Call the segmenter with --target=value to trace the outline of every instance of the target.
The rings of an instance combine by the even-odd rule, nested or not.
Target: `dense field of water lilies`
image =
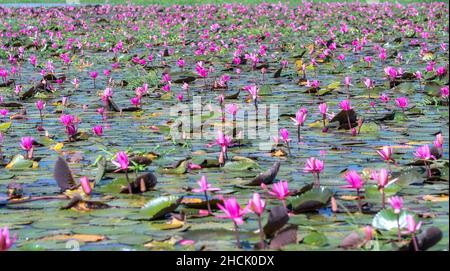
[[[0,250],[270,250],[448,250],[449,188],[448,140],[449,94],[448,4],[443,2],[402,4],[332,3],[304,3],[300,5],[276,4],[244,5],[240,4],[173,6],[146,5],[116,5],[40,7],[0,7]]]

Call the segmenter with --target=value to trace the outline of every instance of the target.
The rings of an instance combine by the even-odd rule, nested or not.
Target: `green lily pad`
[[[401,112],[395,112],[394,119],[394,121],[398,122],[400,121],[404,121],[408,119],[408,118],[405,113]]]
[[[436,82],[427,82],[424,87],[424,91],[429,95],[435,97],[439,97],[441,96],[441,92],[440,90],[442,87],[442,85],[441,85]]]
[[[393,229],[397,229],[399,223],[400,227],[401,228],[405,228],[407,225],[406,219],[407,215],[413,215],[417,221],[417,217],[412,213],[410,211],[402,210],[399,217],[399,221],[397,225],[397,216],[392,209],[384,209],[377,213],[373,219],[372,224],[372,226],[376,228],[381,230],[385,230],[389,231]]]
[[[270,85],[264,85],[262,86],[261,86],[259,90],[258,95],[263,96],[267,96],[272,95],[272,89]]]
[[[412,168],[400,174],[395,182],[395,184],[396,184],[401,187],[405,187],[410,185],[412,184],[416,184],[423,183],[423,180],[422,175],[417,168]]]
[[[366,186],[365,191],[365,197],[368,199],[381,199],[381,192],[379,192],[378,187],[375,185],[369,185],[371,186]],[[401,188],[399,185],[395,184],[392,184],[384,188],[385,196],[387,198],[393,196],[398,192],[402,189]]]
[[[380,132],[380,126],[373,122],[368,122],[370,123],[363,123],[362,127],[361,125],[360,133],[363,134],[378,134],[379,130]]]
[[[127,181],[125,177],[118,177],[107,184],[99,186],[96,190],[103,193],[118,193],[120,192],[122,187],[128,185]]]
[[[289,204],[292,210],[295,214],[306,212],[317,210],[326,206],[327,206],[331,199],[333,193],[330,188],[321,187],[319,188],[315,188],[303,194],[292,199],[290,199]]]
[[[314,246],[323,246],[327,245],[328,241],[327,237],[322,233],[320,232],[313,232],[304,237],[303,242],[303,243]]]
[[[158,170],[160,173],[167,174],[183,174],[187,172],[187,162],[188,161],[184,160],[175,167],[174,168],[170,167],[159,168]]]
[[[404,82],[400,84],[393,88],[394,91],[404,94],[409,94],[409,95],[414,93],[415,91],[415,87],[413,83],[411,82]]]
[[[240,157],[233,157],[233,161],[226,163],[223,168],[226,171],[234,171],[232,172],[239,171],[247,171],[255,169],[260,169],[260,167],[258,163],[251,159],[246,157],[242,157],[238,156]]]
[[[31,168],[35,162],[31,160],[25,159],[25,157],[23,155],[19,154],[17,155],[15,155],[11,161],[6,167],[10,169],[11,170],[21,170]]]

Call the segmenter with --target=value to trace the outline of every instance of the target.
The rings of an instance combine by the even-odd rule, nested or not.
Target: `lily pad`
[[[293,198],[289,200],[289,206],[293,212],[297,214],[300,213],[312,211],[317,210],[326,206],[327,206],[331,199],[333,193],[330,188],[321,187],[319,188],[314,188],[310,190],[299,196]]]
[[[319,246],[324,246],[328,243],[328,239],[327,238],[323,233],[319,232],[312,232],[304,237],[303,242],[304,243],[309,245],[316,246],[321,247]]]
[[[20,170],[27,169],[33,167],[38,163],[32,160],[26,159],[25,159],[23,155],[19,154],[15,156],[14,156],[12,160],[10,162],[5,168],[12,170]]]
[[[261,86],[259,91],[258,94],[258,95],[263,96],[267,96],[272,95],[272,89],[270,85],[265,85]]]
[[[224,167],[222,168],[226,171],[234,171],[232,172],[239,171],[247,171],[256,169],[260,169],[260,167],[258,163],[253,160],[249,158],[243,157],[238,156],[240,157],[235,156],[234,158],[233,156],[233,161],[226,163]]]
[[[148,202],[142,207],[140,212],[148,217],[149,220],[152,220],[164,217],[167,214],[175,210],[179,205],[180,204],[183,197],[171,196],[163,196],[152,199]]]
[[[384,209],[377,213],[373,219],[372,224],[372,226],[378,229],[390,231],[390,230],[397,229],[399,223],[400,227],[400,228],[404,228],[408,225],[406,219],[407,215],[414,215],[414,216],[417,221],[417,217],[412,213],[410,211],[402,210],[400,214],[398,224],[397,223],[397,216],[392,209]]]
[[[365,186],[365,197],[368,199],[381,199],[381,193],[376,185]],[[402,189],[401,188],[400,186],[395,184],[391,184],[384,188],[385,197],[387,198],[393,196],[398,192]]]

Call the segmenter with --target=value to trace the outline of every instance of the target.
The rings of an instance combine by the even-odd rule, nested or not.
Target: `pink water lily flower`
[[[383,93],[382,93],[379,98],[380,98],[380,100],[384,103],[388,103],[390,100],[389,96],[387,94]]]
[[[350,76],[346,76],[344,79],[344,83],[347,87],[353,85],[351,84],[352,78]]]
[[[243,88],[247,91],[248,91],[251,96],[253,100],[253,101],[257,101],[258,94],[259,92],[259,88],[255,85],[250,85]]]
[[[207,77],[209,72],[208,71],[204,66],[204,64],[201,60],[200,62],[197,62],[196,66],[196,70],[200,77],[205,78]]]
[[[361,189],[363,186],[363,182],[361,177],[356,171],[352,170],[345,174],[345,178],[349,185],[347,186],[350,188],[357,189]]]
[[[263,248],[265,247],[265,241],[264,243],[265,237],[264,230],[262,226],[262,216],[264,212],[266,205],[266,201],[262,200],[259,193],[254,193],[251,199],[250,199],[246,209],[253,213],[257,216],[258,220],[258,224],[260,237],[260,247]]]
[[[247,209],[251,212],[256,214],[260,217],[263,213],[266,206],[266,202],[263,200],[261,198],[259,193],[254,193],[252,197],[249,201]]]
[[[393,148],[389,146],[384,146],[380,149],[382,150],[377,151],[377,152],[381,157],[383,160],[388,161],[392,160],[393,150]]]
[[[304,169],[304,172],[313,173],[320,173],[322,172],[324,168],[324,162],[314,157],[312,157],[307,159]]]
[[[280,181],[274,184],[273,185],[271,191],[268,191],[269,194],[282,201],[284,207],[286,207],[285,200],[288,197],[289,193],[288,183],[289,182],[280,180]],[[263,188],[265,188],[264,185]]]
[[[9,112],[9,110],[7,109],[0,109],[0,116],[1,114],[4,118]]]
[[[41,100],[38,100],[36,103],[36,108],[40,111],[42,111],[45,107],[46,103]]]
[[[339,102],[339,105],[342,110],[347,111],[351,110],[352,109],[351,104],[352,103],[348,100],[341,100],[343,101]]]
[[[103,127],[100,125],[98,125],[94,127],[93,126],[92,130],[94,134],[98,136],[102,136],[103,134]]]
[[[96,71],[93,71],[89,72],[90,77],[95,80],[97,78],[98,74],[98,72]]]
[[[247,209],[242,209],[237,201],[238,200],[234,197],[231,198],[223,200],[224,204],[225,205],[223,205],[219,203],[218,202],[217,207],[225,213],[225,215],[217,215],[218,218],[227,218],[232,220],[236,225],[240,225],[243,224],[243,216],[247,213]]]
[[[406,97],[400,97],[396,99],[395,100],[396,104],[403,110],[408,107],[408,98]]]
[[[435,138],[434,142],[433,143],[435,147],[443,150],[444,139],[441,133],[438,133]]]
[[[217,133],[216,140],[216,144],[221,146],[221,150],[224,152],[226,152],[227,148],[231,145],[232,139],[230,136],[226,136],[223,132],[219,130]]]
[[[397,163],[393,157],[394,149],[390,146],[384,146],[381,148],[382,149],[377,151],[378,155],[386,162],[389,170],[391,173],[391,168],[389,163],[392,162],[395,164]]]
[[[218,191],[222,190],[220,188],[216,188],[212,187],[212,185],[208,183],[207,178],[206,176],[202,176],[200,180],[196,183],[198,184],[200,188],[198,189],[192,189],[193,192],[198,193],[203,193],[209,191],[213,192],[214,191]]]
[[[326,116],[328,109],[327,103],[323,103],[319,104],[319,109],[320,113],[324,116]]]
[[[425,160],[435,159],[435,158],[431,153],[430,149],[428,145],[424,145],[420,147],[418,147],[418,148],[414,154],[414,156],[420,159]]]
[[[297,117],[293,118],[291,116],[291,120],[295,123],[294,124],[298,126],[302,126],[304,123],[306,119],[307,115],[307,110],[303,108],[299,110],[298,110],[295,115]],[[303,109],[305,110],[302,110]]]
[[[64,114],[60,116],[60,120],[63,125],[67,127],[68,126],[72,125],[74,123],[75,119],[76,118],[72,115],[68,114]]]
[[[385,188],[389,183],[389,175],[388,170],[387,170],[383,168],[379,171],[373,171],[371,172],[371,176],[373,180],[377,181],[378,190],[381,192],[382,199],[381,203],[382,207],[383,210],[385,207]]]
[[[208,196],[208,191],[211,192],[218,191],[221,189],[219,188],[215,188],[210,185],[207,180],[207,178],[206,176],[202,176],[200,180],[200,181],[197,182],[200,188],[198,189],[192,189],[193,192],[200,193],[204,193],[205,198],[207,202],[208,214],[212,214],[212,211],[209,197]]]
[[[22,149],[26,151],[30,151],[33,147],[34,139],[33,137],[23,137],[22,136],[20,145]]]
[[[113,162],[112,163],[121,169],[126,171],[128,169],[129,165],[128,155],[123,151],[121,151],[116,154],[116,159],[111,161]]]
[[[312,173],[315,178],[315,185],[316,187],[320,187],[320,173],[323,171],[324,167],[324,162],[316,158],[312,157],[307,159],[304,169],[304,172]]]
[[[288,142],[292,140],[290,139],[289,138],[289,131],[287,129],[283,128],[281,129],[280,130],[280,134],[281,138],[283,141]]]
[[[415,233],[421,228],[422,222],[417,223],[413,215],[407,215],[406,218],[407,229],[409,234]]]
[[[395,214],[400,214],[403,207],[403,199],[401,197],[397,196],[393,196],[388,199],[388,202],[391,206],[394,211]]]
[[[371,175],[373,180],[377,181],[379,190],[380,189],[385,188],[388,184],[389,178],[389,174],[387,170],[383,168],[379,171],[372,171]]]
[[[226,107],[227,112],[233,115],[234,116],[235,116],[239,108],[237,104],[228,104]]]
[[[444,87],[440,88],[441,97],[444,99],[448,99],[449,95],[449,86],[442,86]]]
[[[84,176],[80,178],[80,183],[83,190],[85,194],[90,195],[92,191],[91,185],[89,179],[85,176]]]
[[[398,77],[399,73],[398,72],[395,68],[389,66],[384,69],[385,74],[392,80]]]
[[[419,247],[418,244],[416,237],[416,232],[421,228],[422,222],[423,221],[420,221],[417,223],[413,215],[408,215],[406,216],[407,232],[412,235],[412,240],[415,251],[419,251]]]
[[[363,181],[361,177],[356,171],[352,170],[345,174],[345,178],[348,184],[346,187],[355,189],[357,193],[358,207],[359,210],[362,214],[362,206],[360,194],[360,190],[362,189],[364,185]]]

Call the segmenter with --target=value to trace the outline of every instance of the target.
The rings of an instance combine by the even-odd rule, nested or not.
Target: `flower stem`
[[[397,214],[397,234],[398,240],[400,243],[401,239],[400,224],[400,214]]]
[[[317,174],[313,174],[315,175],[316,183],[316,187],[320,187],[320,178],[319,173],[315,173]]]
[[[265,239],[264,233],[262,225],[262,219],[261,215],[258,215],[258,223],[260,239],[260,245],[261,249],[264,249],[265,247],[265,243],[264,239]]]
[[[346,113],[348,123],[349,127],[349,130],[352,130],[352,128],[349,116],[348,111],[345,111]]]
[[[234,223],[236,238],[236,243],[238,248],[241,248],[241,246],[239,234],[239,229],[237,224],[236,223],[235,221]]]
[[[125,171],[126,179],[128,184],[128,188],[129,194],[132,194],[132,189],[130,181],[129,182],[128,170]]]
[[[414,233],[412,233],[412,239],[414,247],[415,252],[416,251],[419,251],[419,249],[416,237]]]
[[[430,178],[432,177],[431,170],[431,168],[428,162],[426,160],[425,163],[427,173],[427,177]]]
[[[289,156],[293,156],[291,154],[290,146],[288,141],[286,141],[286,143],[288,150]]]
[[[384,208],[385,210],[385,192],[383,187],[381,190],[382,198],[381,206],[383,210]]]
[[[33,148],[31,148],[31,149],[27,151],[27,155],[29,160],[31,160],[33,155]]]
[[[236,138],[237,131],[236,130],[236,116],[234,113],[233,118],[233,138]]]
[[[358,205],[359,212],[362,213],[362,207],[360,195],[360,191],[361,190],[357,189],[357,193]]]
[[[208,212],[211,216],[212,214],[211,207],[209,199],[207,193],[207,191],[204,191],[204,193],[207,203]]]

